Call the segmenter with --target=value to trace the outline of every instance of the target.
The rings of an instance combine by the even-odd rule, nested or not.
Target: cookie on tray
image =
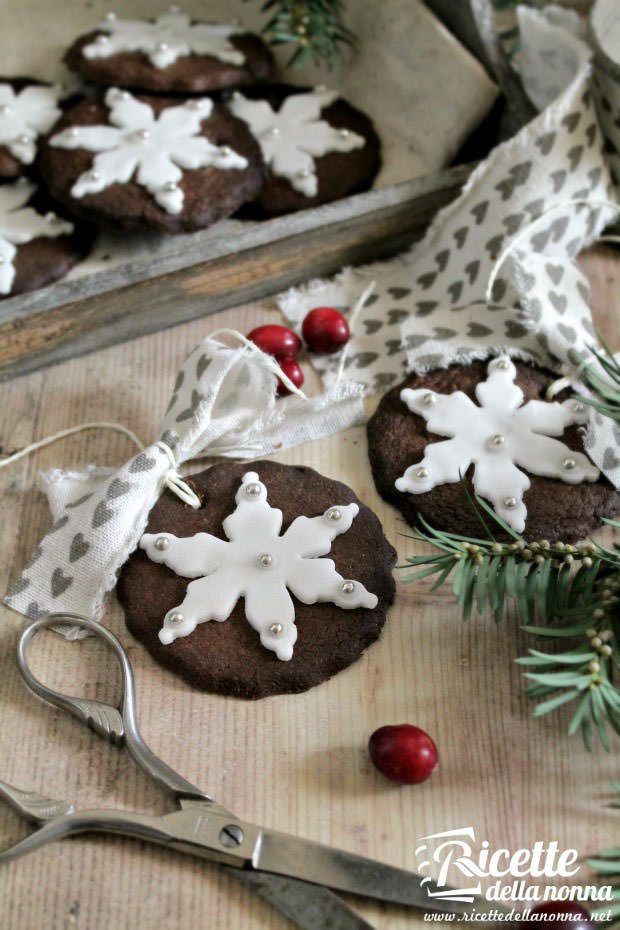
[[[565,390],[549,401],[545,393],[556,377],[552,373],[502,356],[487,362],[478,361],[411,376],[384,396],[368,425],[368,451],[375,483],[380,494],[400,511],[410,525],[415,526],[419,516],[438,529],[479,538],[482,528],[461,482],[462,475],[470,492],[486,500],[515,532],[522,533],[526,539],[573,542],[584,538],[620,509],[620,496],[588,458],[583,443],[583,425],[587,422],[588,407]],[[503,534],[489,517],[495,536]]]
[[[38,138],[49,131],[61,115],[59,103],[62,88],[22,77],[0,77],[0,179],[11,179],[21,176],[24,172],[35,160]]]
[[[187,479],[203,504],[196,511],[166,491],[151,512],[145,536],[122,570],[118,591],[129,629],[157,661],[198,689],[246,698],[305,691],[350,665],[379,637],[394,596],[393,569],[396,553],[384,536],[379,520],[345,484],[326,478],[311,468],[262,461],[248,464],[220,464]]]
[[[82,100],[67,111],[41,145],[38,167],[52,195],[77,215],[98,224],[134,230],[158,230],[171,233],[192,231],[204,228],[236,211],[242,204],[256,196],[263,182],[264,168],[258,146],[243,123],[209,98],[180,99],[152,96],[135,96],[128,91],[112,88],[107,91],[103,101]]]
[[[79,37],[66,52],[64,60],[68,67],[85,79],[104,86],[115,86],[166,93],[200,94],[269,80],[273,70],[273,57],[267,45],[258,37],[237,24],[221,24],[194,21],[177,7],[151,21],[126,20],[112,13],[108,14],[94,31]]]
[[[228,102],[231,112],[244,121],[259,143],[267,169],[267,179],[252,209],[258,215],[273,216],[320,205],[369,188],[380,168],[380,140],[369,117],[343,99],[338,92],[322,88],[301,88],[281,84],[234,92]]]
[[[49,209],[45,194],[38,193],[35,185],[24,178],[0,184],[0,298],[10,297],[45,286],[64,276],[88,251],[92,242],[92,232],[71,222]]]

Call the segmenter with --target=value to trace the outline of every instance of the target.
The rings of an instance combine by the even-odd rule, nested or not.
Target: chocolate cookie
[[[16,181],[0,184],[0,297],[9,297],[44,286],[64,276],[89,251],[92,241],[92,232],[85,228],[77,228],[75,224],[51,211],[45,195],[36,191],[35,185],[23,178]]]
[[[478,538],[483,530],[458,476],[464,472],[467,489],[474,494],[473,475],[477,467],[478,493],[493,505],[500,516],[527,539],[572,542],[584,538],[620,509],[620,496],[583,454],[582,426],[587,414],[585,406],[564,391],[537,411],[526,405],[530,401],[546,401],[545,392],[556,376],[536,367],[503,359],[459,365],[421,375],[413,374],[383,397],[368,425],[368,451],[375,483],[381,496],[398,508],[410,525],[415,526],[419,515],[436,528]],[[488,427],[470,407],[492,407]],[[510,409],[516,411],[522,436],[513,431]],[[459,397],[447,406],[443,397],[461,391],[469,400]],[[459,449],[449,437],[461,436]],[[503,533],[493,524],[493,533],[500,539]],[[514,385],[522,390],[522,404]]]
[[[42,143],[38,167],[52,195],[77,215],[101,225],[119,226],[132,230],[154,229],[173,233],[199,230],[236,211],[242,203],[255,197],[263,182],[263,164],[258,146],[243,123],[207,97],[185,101],[151,96],[134,96],[127,91],[112,89],[107,91],[104,102],[84,100],[69,109]]]
[[[259,143],[267,168],[267,177],[258,199],[243,211],[249,215],[271,216],[316,206],[369,188],[380,167],[380,141],[370,119],[339,96],[337,92],[321,88],[299,88],[286,85],[271,85],[234,93],[228,103],[231,112],[244,121]]]
[[[380,634],[394,596],[393,569],[396,553],[384,537],[379,520],[348,487],[305,467],[259,462],[250,464],[220,464],[188,479],[203,505],[195,511],[166,490],[151,512],[142,547],[131,556],[120,575],[118,592],[130,631],[143,643],[156,660],[201,690],[248,698],[305,691],[350,665]]]
[[[13,179],[23,174],[25,168],[34,162],[38,137],[49,131],[61,114],[59,104],[60,89],[28,78],[16,78],[0,77],[0,179]]]
[[[247,85],[270,79],[273,68],[273,57],[269,49],[260,38],[239,26],[196,22],[179,10],[174,9],[152,21],[132,21],[118,18],[109,13],[96,30],[77,39],[65,54],[64,60],[68,67],[87,80],[103,86],[116,86],[166,93],[177,92],[191,94]]]

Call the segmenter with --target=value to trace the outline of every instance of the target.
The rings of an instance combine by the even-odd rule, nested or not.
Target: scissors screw
[[[156,539],[154,544],[156,549],[160,551],[165,551],[169,548],[170,544],[169,540],[165,537],[161,536]]]
[[[236,824],[229,824],[220,830],[219,840],[222,845],[227,848],[232,848],[240,846],[243,842],[244,838],[243,830]]]

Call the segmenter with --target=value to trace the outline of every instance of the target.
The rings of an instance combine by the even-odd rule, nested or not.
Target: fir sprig
[[[261,10],[271,15],[263,30],[272,46],[287,44],[292,46],[293,50],[288,65],[299,65],[311,59],[316,65],[322,63],[331,68],[345,47],[354,48],[356,45],[356,36],[346,25],[343,18],[344,8],[343,0],[266,0],[262,3]]]
[[[561,644],[561,651],[549,652],[530,648],[528,657],[516,660],[527,669],[525,676],[529,680],[528,694],[538,702],[534,715],[541,716],[575,700],[576,707],[569,725],[569,733],[581,732],[587,747],[591,747],[592,731],[596,732],[605,748],[610,749],[610,730],[620,734],[620,692],[616,684],[620,669],[620,550],[589,542],[575,546],[543,540],[527,543],[517,534],[479,497],[475,502],[487,538],[473,538],[437,530],[423,520],[415,538],[433,545],[436,551],[428,555],[412,556],[405,561],[416,570],[402,578],[407,582],[434,577],[433,591],[450,579],[464,619],[468,619],[475,608],[481,613],[489,612],[499,622],[510,603],[514,604],[527,632]],[[493,526],[509,536],[510,542],[499,542],[493,534]]]
[[[598,362],[600,367],[598,370],[593,367],[593,363],[584,365],[583,374],[585,380],[593,391],[595,396],[580,398],[593,407],[600,413],[620,423],[620,363],[600,335],[598,337],[602,349],[591,348],[592,353]]]
[[[620,925],[620,846],[599,852],[595,857],[588,860],[588,864],[595,870],[602,884],[611,884],[613,889],[613,903],[604,905],[600,910],[594,911],[593,916],[600,919],[609,911],[611,915],[611,922],[606,926]],[[617,800],[612,803],[612,807],[620,808],[620,782],[615,786],[617,794]]]

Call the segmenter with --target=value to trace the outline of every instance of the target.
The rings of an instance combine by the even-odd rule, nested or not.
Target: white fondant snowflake
[[[320,118],[322,109],[334,102],[340,96],[337,92],[317,89],[307,93],[292,94],[284,100],[279,110],[275,112],[267,101],[249,99],[239,92],[235,93],[229,105],[231,112],[245,122],[259,143],[266,163],[275,175],[286,178],[296,190],[308,197],[317,195],[318,185],[314,159],[330,152],[347,152],[365,146],[365,138],[350,130],[334,127]]]
[[[523,392],[514,382],[516,369],[508,357],[501,357],[489,363],[487,380],[478,384],[475,391],[480,407],[460,390],[445,396],[425,389],[404,389],[399,396],[411,411],[423,417],[430,432],[451,438],[447,441],[428,443],[423,460],[409,467],[395,483],[398,490],[415,494],[424,493],[441,484],[457,482],[474,463],[473,485],[477,494],[490,501],[498,514],[517,532],[524,531],[527,512],[522,496],[530,486],[530,479],[517,465],[535,475],[560,479],[571,484],[598,480],[599,471],[584,454],[572,450],[553,437],[561,436],[568,425],[588,422],[587,406],[575,398],[562,403],[533,400],[523,404]]]
[[[83,47],[82,53],[87,59],[104,58],[123,52],[142,52],[147,55],[152,65],[158,68],[165,68],[180,58],[194,54],[214,57],[224,62],[241,66],[245,60],[244,54],[229,42],[230,36],[244,32],[239,26],[231,24],[192,23],[190,17],[179,10],[172,9],[167,13],[158,17],[154,22],[118,19],[114,14],[108,14],[98,27],[99,34],[95,40]]]
[[[40,214],[26,204],[35,191],[36,186],[23,179],[10,184],[0,185],[0,294],[10,294],[15,274],[14,260],[18,246],[40,237],[52,238],[71,233],[75,227],[52,213]]]
[[[70,127],[53,136],[50,141],[51,146],[70,149],[84,149],[99,153],[94,158],[91,169],[80,176],[71,189],[72,196],[80,198],[88,194],[97,193],[115,183],[128,183],[135,176],[136,182],[147,189],[161,207],[170,213],[180,213],[185,195],[178,183],[182,177],[182,169],[194,169],[210,166],[220,169],[245,169],[248,161],[228,147],[211,144],[201,133],[201,122],[210,116],[214,105],[209,98],[192,99],[178,106],[166,107],[157,117],[150,105],[138,100],[127,91],[110,88],[104,98],[109,110],[110,125],[101,125]]]
[[[294,605],[287,588],[303,603],[331,602],[344,609],[374,608],[379,600],[359,582],[345,579],[336,571],[333,560],[319,557],[329,553],[333,539],[348,530],[359,510],[357,504],[333,505],[324,514],[311,518],[299,515],[281,536],[282,512],[268,504],[266,488],[254,471],[244,475],[236,496],[236,510],[222,522],[228,542],[203,532],[187,538],[179,538],[169,533],[145,534],[139,544],[153,561],[164,564],[183,577],[197,579],[190,583],[182,603],[168,612],[158,637],[166,644],[191,633],[199,623],[211,620],[225,621],[241,596],[245,598],[245,617],[260,636],[261,643],[283,660],[291,660],[297,635]]]
[[[30,85],[17,92],[10,83],[0,83],[0,145],[6,147],[17,160],[24,164],[32,164],[36,151],[36,140],[39,135],[50,130],[61,114],[58,103],[61,88],[41,85]]]

